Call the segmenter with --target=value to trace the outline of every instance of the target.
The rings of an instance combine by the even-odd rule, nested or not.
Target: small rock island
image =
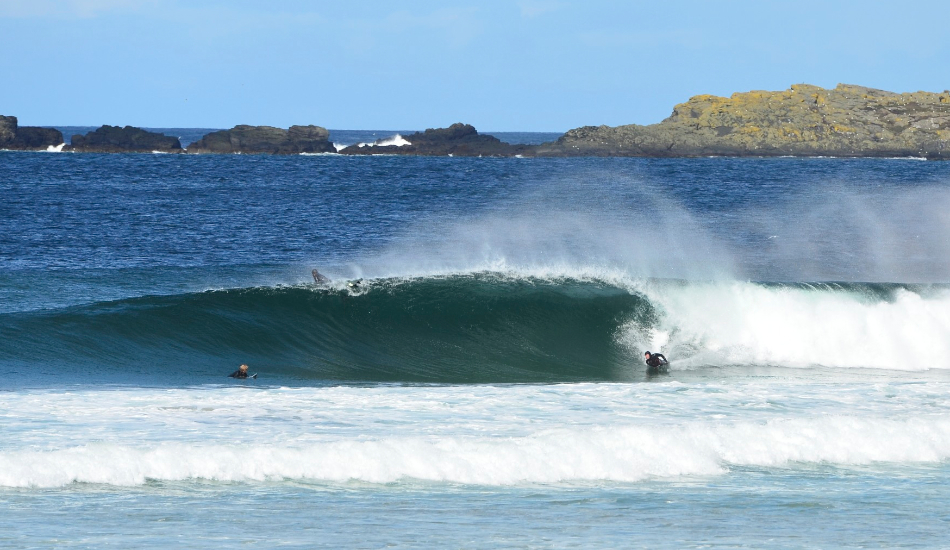
[[[497,156],[508,157],[520,155],[534,155],[534,148],[526,145],[513,145],[503,142],[491,135],[479,134],[471,124],[456,123],[446,128],[429,129],[406,136],[399,136],[399,141],[391,138],[378,140],[373,144],[362,144],[352,145],[341,150],[340,154],[351,155],[371,155],[382,154],[428,156],[465,156],[469,157],[488,156]]]
[[[337,151],[329,140],[329,130],[319,126],[292,126],[288,129],[265,126],[238,125],[229,130],[223,130],[210,133],[188,146],[187,153],[222,154],[236,153],[247,154],[271,154],[284,155],[308,153],[325,153]]]
[[[179,153],[183,151],[178,138],[172,137],[130,126],[122,127],[106,125],[84,135],[73,135],[70,144],[66,147],[66,151],[85,152],[113,153],[132,152],[146,152]]]
[[[51,147],[58,147],[64,143],[63,135],[59,130],[40,127],[19,126],[17,116],[0,116],[0,149],[44,151]]]

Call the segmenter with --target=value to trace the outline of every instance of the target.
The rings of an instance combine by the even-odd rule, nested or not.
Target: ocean
[[[28,153],[0,151],[0,548],[836,548],[946,548],[950,518],[950,164],[909,159],[759,158],[642,159],[594,158],[561,159]],[[670,358],[670,371],[650,375],[642,362],[646,349]],[[386,132],[336,132],[336,140],[373,141]],[[245,381],[227,377],[243,362],[259,377]],[[502,140],[546,141],[550,134],[502,136]],[[312,268],[331,280],[316,286]]]

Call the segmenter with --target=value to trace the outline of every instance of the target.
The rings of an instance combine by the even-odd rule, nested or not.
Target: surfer
[[[229,375],[229,377],[240,379],[245,379],[249,377],[248,372],[248,365],[242,364],[239,369]]]
[[[321,284],[328,283],[330,280],[325,276],[320,273],[317,269],[312,269],[312,275],[314,280],[316,284]]]
[[[652,355],[650,351],[646,351],[644,355],[646,364],[650,369],[655,370],[668,365],[668,361],[663,354],[657,353],[653,354]]]

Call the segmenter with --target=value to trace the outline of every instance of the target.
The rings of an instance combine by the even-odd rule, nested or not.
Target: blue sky
[[[945,1],[893,2],[856,1],[712,2],[669,0],[662,2],[521,0],[361,2],[201,0],[1,0],[0,13],[0,114],[18,116],[23,125],[75,125],[126,124],[155,127],[230,127],[237,124],[316,124],[335,129],[420,129],[467,121],[483,131],[562,131],[582,125],[654,124],[669,115],[674,105],[702,92],[723,95],[755,89],[780,90],[800,81],[833,88],[839,81],[897,91],[941,91],[950,87],[950,4]]]

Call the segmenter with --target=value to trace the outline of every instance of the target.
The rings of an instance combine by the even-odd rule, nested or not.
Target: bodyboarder
[[[668,361],[663,354],[657,353],[651,353],[650,351],[646,351],[644,355],[646,363],[650,370],[657,370],[668,365]]]
[[[230,374],[229,377],[239,379],[256,378],[257,374],[249,376],[248,373],[248,368],[249,368],[247,364],[241,364],[239,369]]]

